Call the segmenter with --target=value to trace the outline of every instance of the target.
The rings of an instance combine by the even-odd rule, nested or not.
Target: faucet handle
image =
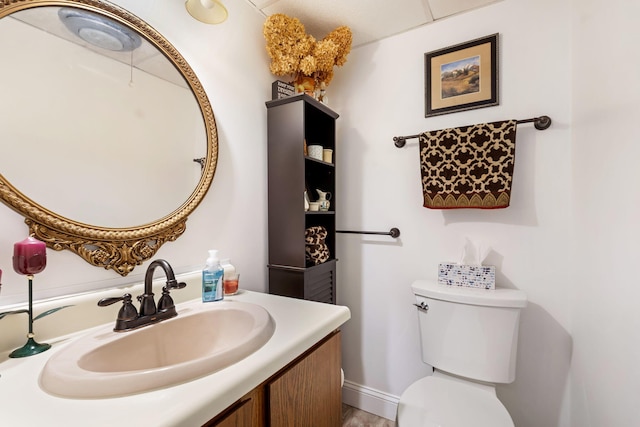
[[[104,298],[100,300],[97,304],[99,306],[103,307],[111,305],[119,301],[123,301],[123,303],[126,303],[127,299],[130,303],[132,298],[131,294],[127,293],[120,297],[114,297]]]
[[[161,312],[173,309],[175,306],[174,302],[170,295],[170,289],[181,289],[186,287],[186,283],[182,282],[178,282],[174,279],[171,279],[166,282],[166,286],[162,287],[162,295],[158,303],[157,311]]]
[[[138,313],[135,307],[132,303],[132,298],[131,294],[126,293],[121,297],[114,297],[101,299],[98,303],[98,306],[104,307],[115,303],[119,301],[123,301],[123,305],[119,311],[117,318],[117,320],[133,320],[138,317]]]

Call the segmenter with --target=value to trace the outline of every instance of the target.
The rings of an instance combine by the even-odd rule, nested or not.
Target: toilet
[[[501,289],[489,290],[457,286],[441,285],[434,281],[418,280],[411,285],[416,298],[423,361],[434,368],[434,373],[411,384],[400,397],[397,414],[397,427],[514,427],[513,422],[507,410],[497,398],[494,383],[511,383],[515,378],[515,369],[520,312],[527,303],[525,292],[514,289]]]

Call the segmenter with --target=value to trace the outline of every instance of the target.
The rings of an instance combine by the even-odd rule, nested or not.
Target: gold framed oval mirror
[[[216,170],[218,151],[217,130],[213,111],[202,85],[182,55],[157,31],[137,17],[117,6],[98,0],[13,0],[0,3],[0,53],[5,71],[0,74],[3,95],[0,104],[0,140],[9,148],[0,158],[0,201],[24,217],[31,235],[43,241],[54,250],[70,250],[92,265],[114,270],[123,277],[153,256],[164,243],[176,240],[185,231],[187,218],[200,203],[210,187]],[[35,168],[46,171],[47,182],[34,182],[30,172]]]

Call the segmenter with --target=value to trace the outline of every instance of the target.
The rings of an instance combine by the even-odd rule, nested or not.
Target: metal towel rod
[[[517,124],[531,123],[532,122],[534,123],[534,127],[539,130],[544,130],[550,127],[552,121],[549,116],[544,115],[542,116],[529,119],[518,120]],[[401,148],[405,146],[407,139],[419,138],[420,134],[415,135],[394,137],[393,139],[396,147]]]
[[[392,237],[393,238],[398,238],[400,235],[400,231],[399,229],[394,227],[394,228],[389,229],[391,230],[387,232],[383,232],[361,231],[340,230],[336,230],[336,233],[355,234],[378,235],[387,235]]]

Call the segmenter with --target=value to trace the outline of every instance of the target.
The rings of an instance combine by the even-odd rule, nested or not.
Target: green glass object
[[[9,358],[15,358],[26,357],[41,353],[51,348],[51,344],[39,344],[34,340],[33,325],[33,294],[32,290],[33,282],[33,275],[29,274],[28,276],[28,285],[29,301],[28,314],[29,328],[28,339],[25,345],[9,354]]]
[[[33,336],[29,336],[26,344],[22,347],[15,350],[9,354],[9,357],[14,358],[18,358],[31,356],[45,351],[52,347],[50,344],[42,344],[38,343],[34,340]]]

